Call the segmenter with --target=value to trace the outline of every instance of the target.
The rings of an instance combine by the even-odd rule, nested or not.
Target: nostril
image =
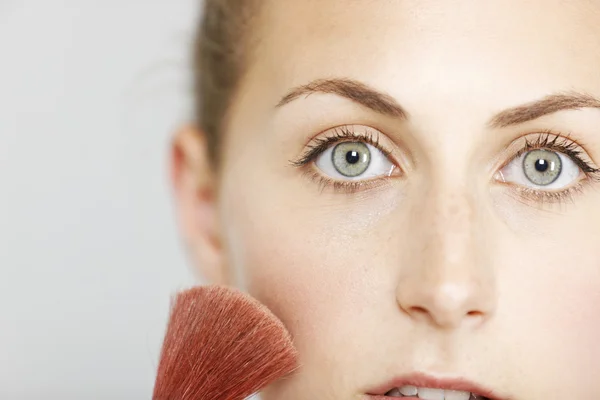
[[[413,313],[420,314],[428,314],[428,312],[426,308],[419,306],[414,306],[410,308]]]
[[[488,313],[484,312],[486,311],[475,310],[467,313],[467,318],[472,320],[481,321],[486,320],[488,317]]]
[[[467,313],[465,318],[467,323],[471,326],[478,326],[486,320],[486,313],[481,311],[471,311]]]

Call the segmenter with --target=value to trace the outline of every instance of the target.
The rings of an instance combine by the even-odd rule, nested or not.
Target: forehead
[[[406,81],[418,83],[423,90],[430,84],[437,90],[455,91],[455,85],[476,91],[480,88],[504,91],[504,80],[509,79],[516,86],[531,87],[536,96],[551,86],[570,86],[556,89],[571,89],[599,79],[598,66],[600,62],[600,0],[485,0],[431,0],[326,0],[282,1],[270,0],[264,10],[256,61],[265,77],[273,86],[299,84],[326,76],[342,76],[356,78],[380,88],[392,85],[387,92],[400,95],[392,82],[403,82],[405,91],[410,89]]]
[[[591,40],[597,44],[598,23],[600,16],[600,0],[594,0],[427,0],[297,0],[283,1],[269,0],[264,10],[265,27],[273,33],[280,43],[321,41],[329,39],[347,39],[358,40],[357,45],[368,43],[378,48],[378,43],[396,40],[406,43],[417,40],[424,45],[434,45],[437,40],[445,39],[458,45],[465,41],[472,42],[475,35],[482,44],[491,44],[497,39],[538,39],[542,37],[568,43],[573,40]]]

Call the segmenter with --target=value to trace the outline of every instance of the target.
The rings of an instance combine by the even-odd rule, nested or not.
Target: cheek
[[[537,235],[538,239],[517,243],[514,237],[510,238],[511,243],[504,246],[522,250],[511,252],[498,267],[497,274],[500,280],[502,290],[499,294],[499,314],[496,318],[501,327],[500,340],[506,344],[506,348],[516,351],[510,359],[518,360],[517,367],[525,371],[536,371],[536,375],[531,378],[534,383],[538,376],[544,379],[536,384],[541,388],[577,388],[581,391],[600,388],[597,383],[598,360],[600,360],[600,347],[598,343],[600,336],[600,253],[597,249],[598,233],[590,231],[590,225],[586,224],[585,230],[577,229],[569,230],[567,221],[562,221],[561,230],[549,230],[561,233],[553,239],[547,234]],[[559,386],[547,384],[550,382],[561,382]],[[586,213],[588,223],[591,213]],[[597,394],[589,398],[596,398]]]
[[[364,340],[354,327],[373,317],[374,304],[381,308],[381,297],[394,300],[392,284],[386,296],[380,286],[383,270],[372,265],[384,263],[376,257],[384,256],[381,244],[385,239],[385,230],[380,229],[396,206],[398,195],[389,190],[361,199],[341,200],[345,195],[324,194],[317,200],[318,193],[314,188],[303,190],[281,186],[271,189],[253,183],[254,191],[247,190],[241,181],[230,186],[232,190],[224,204],[226,239],[236,285],[242,287],[269,307],[286,325],[293,335],[304,364],[316,365],[317,361],[322,367],[339,365],[347,351],[341,350],[358,347],[346,342]],[[243,202],[232,200],[241,198],[236,192],[245,193]]]
[[[600,257],[597,253],[596,246],[588,248],[578,248],[575,244],[563,258],[559,256],[552,260],[560,271],[552,278],[543,279],[542,282],[546,287],[544,299],[548,301],[541,302],[538,311],[541,316],[540,320],[547,328],[553,332],[558,348],[555,350],[567,364],[580,366],[583,371],[594,371],[592,375],[597,375],[598,363],[600,359],[600,347],[598,343],[600,339]]]

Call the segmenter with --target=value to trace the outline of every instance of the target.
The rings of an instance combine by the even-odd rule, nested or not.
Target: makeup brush
[[[201,286],[181,292],[175,297],[162,349],[153,396],[153,400],[242,400],[295,370],[297,366],[297,353],[292,343],[291,337],[281,321],[271,313],[269,309],[250,296],[230,287],[218,286]]]

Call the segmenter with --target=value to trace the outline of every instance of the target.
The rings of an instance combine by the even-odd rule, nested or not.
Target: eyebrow
[[[539,100],[505,110],[495,115],[491,120],[489,125],[494,128],[502,128],[523,123],[537,119],[547,115],[566,110],[575,110],[585,108],[600,108],[600,100],[588,94],[573,92],[549,95]]]
[[[389,95],[376,90],[363,83],[354,80],[337,78],[339,79],[319,79],[293,89],[292,91],[283,97],[277,105],[277,108],[289,103],[301,96],[307,96],[313,93],[320,93],[335,94],[339,96],[344,97],[381,114],[405,119],[408,115],[402,107],[398,104],[394,98]]]
[[[387,94],[379,91],[361,82],[349,79],[336,78],[334,79],[319,79],[293,89],[279,101],[277,108],[285,105],[302,96],[308,96],[314,93],[334,94],[346,98],[381,114],[398,118],[407,119],[408,114],[398,103],[394,98]],[[489,125],[493,128],[503,128],[528,122],[559,111],[574,110],[585,108],[600,108],[600,100],[588,94],[575,92],[568,92],[549,95],[541,99],[501,111],[490,119]]]

